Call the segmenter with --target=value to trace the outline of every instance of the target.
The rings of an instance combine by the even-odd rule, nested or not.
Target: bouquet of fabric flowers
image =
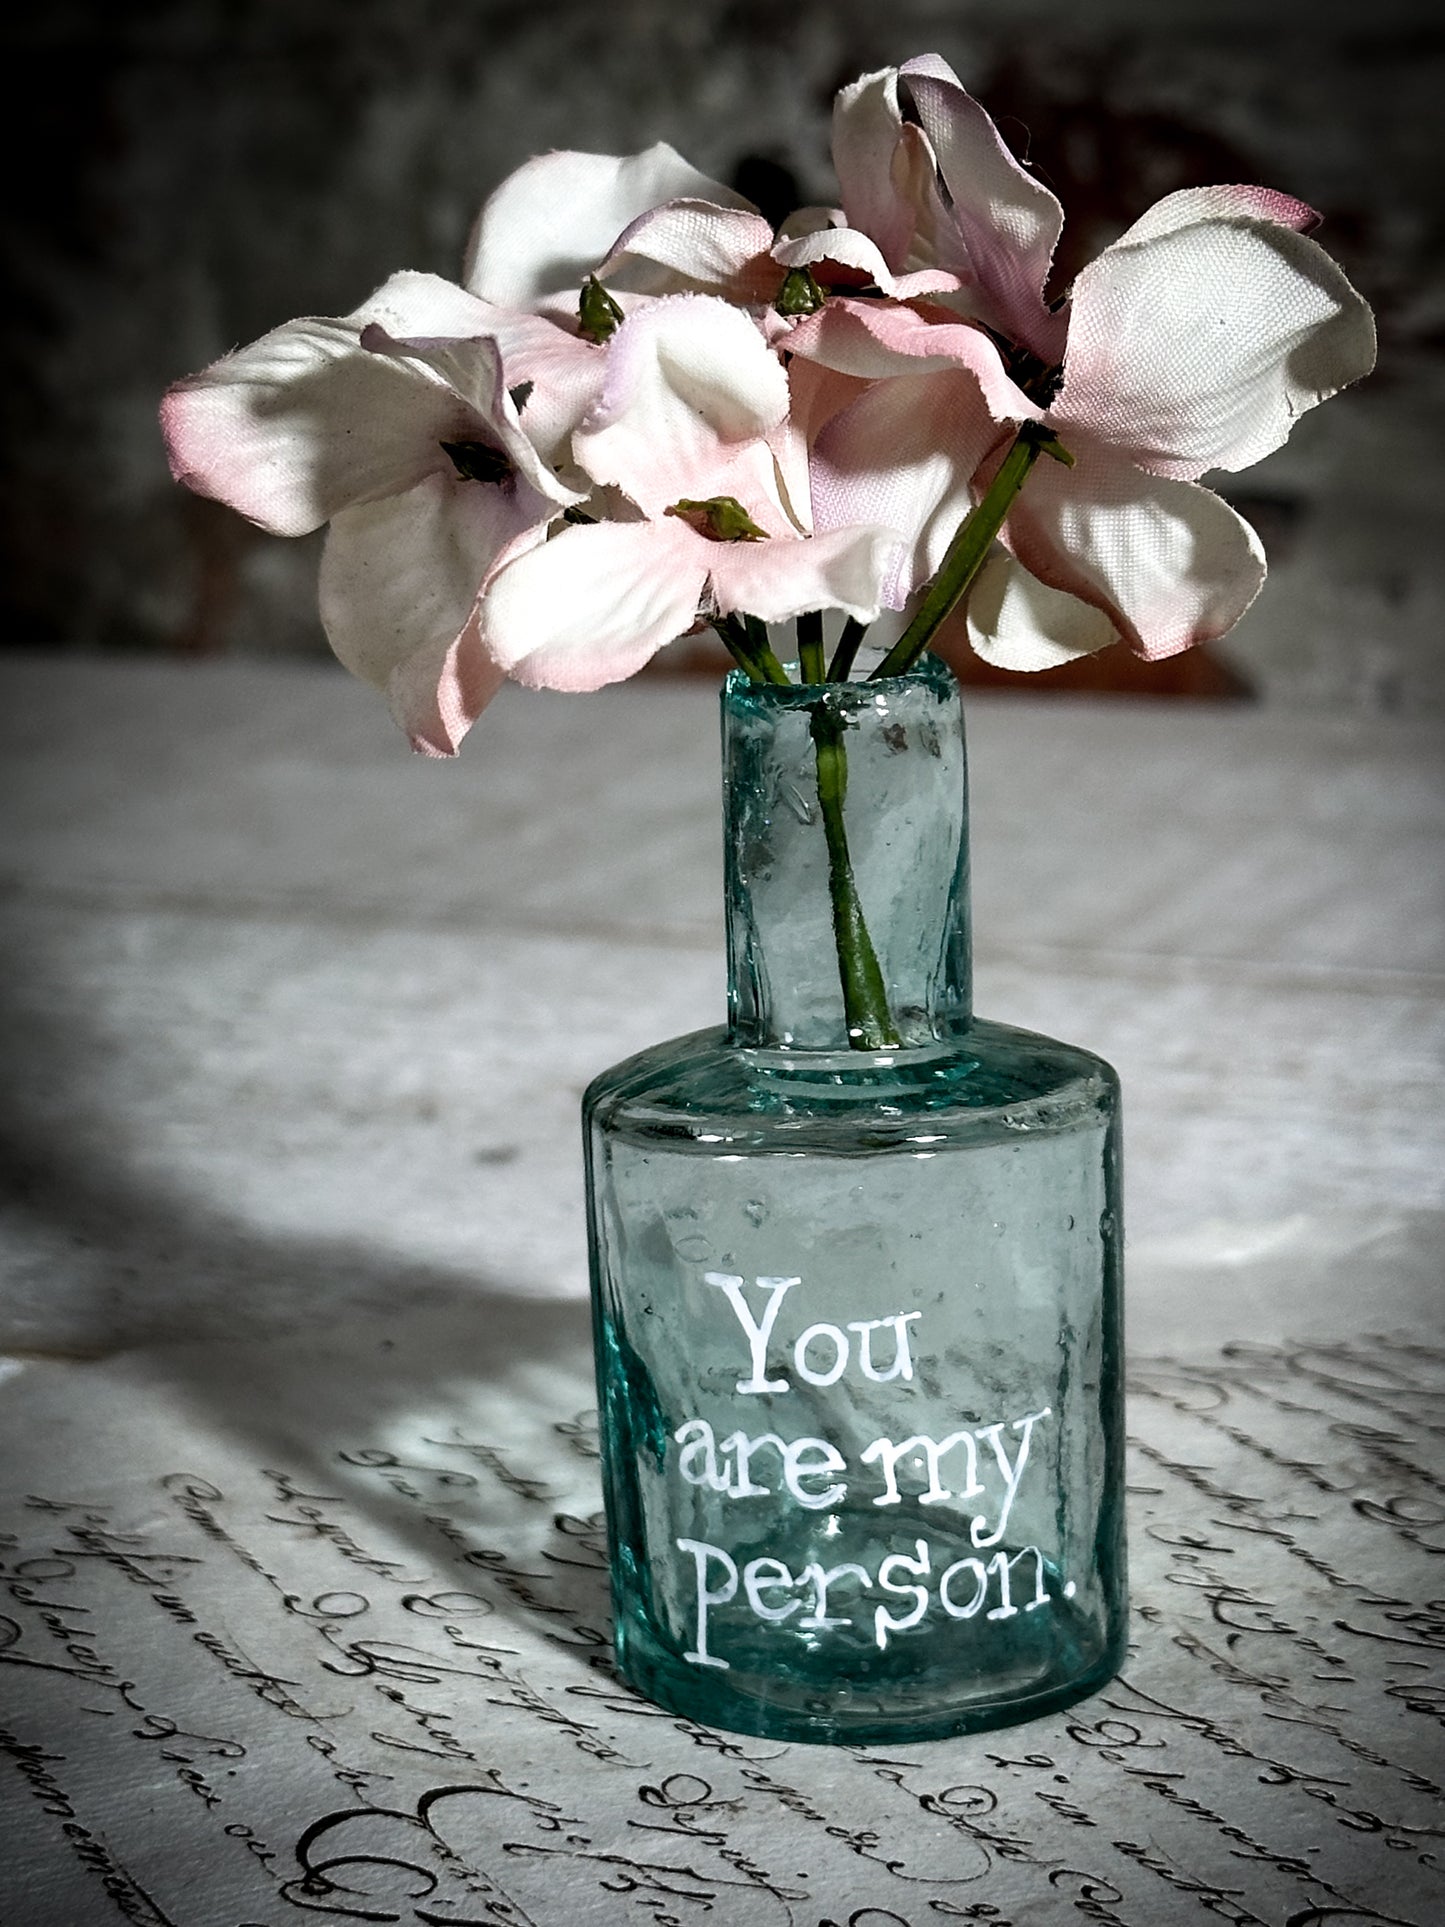
[[[1045,296],[1063,211],[941,59],[928,55],[860,79],[837,97],[833,146],[842,206],[799,210],[776,233],[755,208],[660,144],[629,159],[562,151],[533,159],[501,184],[475,223],[460,286],[426,273],[398,272],[348,316],[293,320],[170,389],[161,414],[174,475],[279,535],[330,525],[320,573],[321,615],[337,657],[383,691],[417,750],[449,756],[505,677],[556,690],[583,691],[630,676],[670,640],[710,624],[751,678],[787,681],[786,655],[809,685],[848,678],[869,625],[887,644],[873,675],[901,673],[948,620],[989,663],[1034,671],[1122,640],[1153,660],[1225,634],[1259,591],[1266,565],[1255,532],[1197,478],[1250,465],[1283,443],[1297,415],[1369,371],[1375,345],[1369,308],[1307,232],[1317,217],[1296,199],[1255,186],[1192,188],[1159,201],[1054,300]],[[775,648],[769,625],[796,620],[796,647]]]

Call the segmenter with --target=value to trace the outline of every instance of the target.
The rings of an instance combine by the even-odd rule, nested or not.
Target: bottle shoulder
[[[802,1137],[824,1148],[863,1133],[870,1147],[915,1140],[920,1120],[950,1138],[1080,1129],[1117,1112],[1118,1080],[1110,1065],[1090,1051],[1015,1027],[977,1019],[953,1041],[925,1049],[882,1055],[753,1052],[733,1046],[720,1026],[658,1044],[598,1075],[584,1097],[584,1116],[592,1128],[650,1139],[706,1141],[722,1151],[733,1143],[753,1149],[797,1148]]]

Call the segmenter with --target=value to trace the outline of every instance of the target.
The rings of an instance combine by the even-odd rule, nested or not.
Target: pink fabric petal
[[[775,293],[780,277],[769,255],[774,236],[770,224],[752,209],[718,206],[701,199],[675,200],[642,215],[624,230],[597,271],[611,290],[623,289],[648,294],[702,292],[725,295],[735,300],[765,302]]]
[[[1197,485],[1145,473],[1113,449],[1076,438],[1069,442],[1077,460],[1071,470],[1046,459],[1037,462],[1005,523],[1004,540],[1014,555],[1040,581],[1101,609],[1137,654],[1159,660],[1228,633],[1258,592],[1265,577],[1265,556],[1254,530],[1217,496]]]
[[[599,399],[605,378],[606,348],[566,334],[553,324],[538,320],[538,333],[529,337],[523,328],[510,331],[501,340],[508,389],[531,384],[518,410],[521,428],[544,462],[555,469],[570,463],[572,435]]]
[[[852,377],[844,376],[802,357],[789,357],[787,371],[790,396],[790,413],[782,426],[767,438],[776,460],[782,500],[797,533],[809,533],[813,527],[810,475],[810,447],[825,423],[866,389],[867,384]]]
[[[346,319],[304,319],[290,322],[170,388],[162,404],[161,418],[172,474],[195,492],[223,501],[272,534],[299,535],[315,529],[344,508],[406,490],[448,461],[439,443],[463,435],[472,416],[458,397],[419,369],[360,349],[357,328]]]
[[[880,612],[882,584],[896,565],[899,540],[891,529],[854,527],[788,541],[710,543],[709,575],[719,608],[724,614],[742,610],[767,622],[783,621],[806,611],[837,608],[866,624]]]
[[[1038,672],[1098,651],[1121,639],[1110,617],[1101,609],[1040,581],[1002,550],[989,558],[974,583],[966,602],[966,633],[973,651],[992,665],[1017,672]]]
[[[836,371],[822,363],[797,354],[789,358],[787,372],[790,394],[790,419],[808,445],[812,444],[830,419],[862,394],[868,385],[865,379]]]
[[[796,325],[794,318],[780,315],[775,308],[768,307],[757,317],[759,330],[766,345],[779,352],[787,351],[788,339]]]
[[[891,169],[903,125],[897,90],[897,69],[889,68],[864,75],[838,92],[833,109],[832,154],[848,225],[873,237],[890,266],[902,267],[913,232],[912,208],[899,192]]]
[[[1058,198],[1014,159],[985,110],[968,94],[946,62],[934,54],[904,63],[898,77],[910,92],[951,200],[951,220],[960,251],[952,259],[940,240],[938,266],[972,270],[993,311],[985,316],[1009,337],[1052,362],[1062,345],[1062,327],[1043,304],[1043,292],[1064,218]]]
[[[496,341],[501,351],[506,388],[511,391],[524,384],[529,388],[519,408],[522,429],[545,463],[553,467],[570,459],[570,436],[600,396],[606,369],[606,346],[585,340],[569,328],[538,315],[500,309],[481,302],[489,317],[483,332]]]
[[[395,339],[373,323],[362,331],[361,342],[366,351],[392,356],[445,383],[471,410],[483,440],[511,460],[518,481],[555,506],[571,506],[582,500],[580,493],[564,485],[540,456],[522,429],[518,408],[508,388],[501,349],[492,339]]]
[[[606,359],[605,347],[578,337],[573,313],[562,324],[531,312],[498,306],[436,276],[408,271],[395,275],[347,318],[360,330],[373,323],[398,339],[488,337],[500,347],[508,389],[528,382],[532,388],[522,411],[527,437],[548,465],[565,457],[571,433],[600,394]]]
[[[1050,412],[1068,440],[1068,425],[1081,422],[1125,451],[1150,472],[1187,481],[1213,468],[1240,470],[1284,443],[1297,416],[1369,371],[1375,357],[1371,311],[1323,249],[1290,227],[1270,221],[1206,217],[1185,225],[1150,225],[1146,215],[1142,241],[1126,236],[1081,273],[1073,292],[1064,385]]]
[[[922,269],[892,277],[891,285],[882,290],[900,302],[911,301],[930,296],[953,296],[965,287],[965,283],[959,274],[938,269]]]
[[[1179,190],[1160,198],[1122,234],[1113,245],[1135,245],[1211,219],[1240,219],[1276,224],[1307,234],[1321,219],[1316,210],[1296,198],[1262,186],[1223,184]]]
[[[954,270],[969,285],[976,279],[971,268],[962,258],[954,219],[939,178],[936,156],[922,127],[910,122],[904,124],[891,169],[897,195],[912,208],[913,230],[904,265],[905,269],[935,269],[941,266]]]
[[[900,374],[966,368],[973,374],[989,412],[1000,422],[1041,418],[1042,412],[1006,374],[998,348],[988,335],[965,321],[931,321],[910,308],[889,303],[837,297],[799,324],[788,339],[788,350],[845,374],[872,380]]]
[[[706,578],[709,544],[678,519],[668,521],[569,527],[497,571],[482,603],[481,632],[488,654],[516,679],[531,686],[583,692],[629,677],[666,643],[694,626]]]
[[[450,646],[467,622],[487,570],[498,554],[527,524],[527,508],[514,489],[434,475],[396,497],[339,511],[328,532],[320,572],[320,613],[333,649],[346,669],[376,687],[386,689],[397,669],[415,656]]]
[[[449,644],[421,652],[399,665],[387,686],[391,711],[406,732],[414,750],[431,757],[455,756],[462,740],[505,681],[505,674],[485,652],[474,612],[458,636]]]
[[[605,388],[595,413],[574,436],[575,459],[597,482],[617,485],[650,516],[658,517],[678,499],[734,495],[769,531],[790,526],[778,500],[771,453],[764,438],[782,426],[788,411],[788,383],[783,369],[746,313],[723,302],[700,295],[660,298],[628,318],[611,341]]]
[[[995,447],[1008,445],[1012,432],[991,418],[973,375],[952,369],[936,374],[911,373],[875,383],[825,425],[816,440],[811,467],[814,529],[821,532],[860,523],[885,524],[904,539],[880,594],[885,605],[896,610],[939,569],[950,541],[972,506],[971,479]]]
[[[895,276],[877,245],[868,236],[850,228],[831,226],[779,242],[772,248],[773,259],[785,269],[807,267],[817,271],[818,279],[828,286],[874,284],[885,295],[901,299],[955,291],[961,286],[957,275],[940,270],[928,269]]]
[[[663,203],[687,197],[733,208],[749,208],[744,198],[702,174],[661,141],[638,155],[621,157],[566,151],[535,157],[507,178],[485,204],[468,244],[464,280],[470,291],[504,306],[531,308],[546,296],[577,289],[608,255],[622,232],[641,215]]]

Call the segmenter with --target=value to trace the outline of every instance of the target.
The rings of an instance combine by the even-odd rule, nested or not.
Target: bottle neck
[[[967,1028],[971,1017],[966,770],[962,712],[956,681],[942,664],[928,658],[905,678],[813,688],[753,685],[738,671],[729,677],[722,698],[730,1033],[738,1047],[793,1053],[858,1053],[863,1037],[858,1016],[860,950],[877,961],[876,983],[897,1048],[912,1049],[950,1040]],[[842,780],[819,792],[820,737],[841,748]],[[839,922],[850,958],[840,969]],[[855,986],[850,999],[843,986],[851,963]]]

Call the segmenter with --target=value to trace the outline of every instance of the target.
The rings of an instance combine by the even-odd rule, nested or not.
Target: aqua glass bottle
[[[730,1023],[647,1050],[596,1079],[584,1102],[603,1466],[620,1671],[640,1692],[674,1711],[736,1731],[817,1742],[909,1741],[1007,1724],[1063,1706],[1101,1685],[1121,1664],[1126,1630],[1118,1102],[1114,1072],[1089,1052],[971,1015],[965,750],[958,689],[947,669],[928,658],[904,678],[821,687],[754,686],[735,672],[722,694]],[[887,994],[895,1043],[855,1048],[841,985],[835,918],[839,861],[850,873]],[[819,806],[819,743],[841,742],[847,763],[841,840]]]

